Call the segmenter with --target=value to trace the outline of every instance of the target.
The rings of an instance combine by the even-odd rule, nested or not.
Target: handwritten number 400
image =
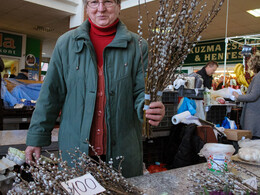
[[[72,186],[70,187],[71,191],[71,192],[73,195],[77,193],[78,195],[83,194],[79,192],[86,192],[89,190],[87,189],[94,190],[97,186],[93,180],[88,178],[84,180],[84,182],[80,181],[76,181],[72,183],[71,182]]]

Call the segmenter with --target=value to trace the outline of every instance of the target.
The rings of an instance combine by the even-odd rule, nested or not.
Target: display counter
[[[6,155],[9,147],[14,147],[20,150],[25,150],[26,146],[26,138],[28,130],[3,130],[5,131],[0,131],[0,156]],[[52,143],[50,146],[42,148],[42,151],[47,151],[45,150],[52,151],[58,151],[58,130],[60,129],[54,129],[52,132]]]
[[[0,116],[0,131],[3,130],[9,130],[18,129],[16,130],[24,129],[28,129],[30,124],[31,118],[34,110],[34,106],[25,106],[22,108],[4,107],[2,108]],[[56,125],[58,126],[60,121],[60,117],[58,117],[56,121]]]
[[[229,113],[230,113],[233,108],[236,107],[236,104],[232,103],[227,103],[225,104],[219,104],[209,105],[204,107],[206,120],[215,124],[217,124],[221,125],[225,117]]]
[[[165,195],[190,194],[191,181],[188,180],[188,175],[190,170],[191,171],[195,172],[199,169],[200,170],[206,170],[207,172],[207,164],[205,163],[201,163],[203,164],[199,164],[185,167],[181,168],[173,169],[166,171],[157,173],[149,174],[137,177],[129,178],[128,181],[135,185],[138,188],[144,191],[146,195]],[[239,165],[241,167],[245,168],[249,171],[252,172],[260,177],[260,166],[245,164],[236,162],[235,164]]]
[[[4,131],[0,131],[0,158],[4,157],[8,153],[8,149],[9,147],[13,147],[20,150],[24,151],[26,148],[26,138],[28,130],[2,130]],[[58,133],[59,129],[54,129],[52,132],[52,141],[51,145],[46,147],[42,147],[42,153],[43,155],[47,152],[45,151],[51,152],[55,152],[59,150],[58,147]],[[8,183],[5,183],[1,185],[1,178],[0,180],[0,194],[5,194],[10,190],[12,186],[12,182]]]
[[[34,108],[32,107],[25,107],[20,109],[10,108],[5,108],[3,107],[1,111],[2,111],[2,114],[0,118],[0,130],[4,130],[21,129],[25,129],[29,127],[29,125]]]

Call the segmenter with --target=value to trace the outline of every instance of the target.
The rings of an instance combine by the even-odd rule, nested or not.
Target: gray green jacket
[[[251,82],[248,88],[247,93],[246,95],[242,95],[238,96],[237,101],[244,102],[245,102],[242,112],[241,117],[241,122],[242,128],[246,130],[251,130],[254,137],[255,136],[260,137],[260,127],[259,123],[260,115],[260,86],[259,88],[260,80],[260,72],[258,72],[254,77]]]
[[[40,93],[35,110],[33,114],[26,141],[27,145],[34,146],[47,146],[51,144],[51,133],[60,110],[62,110],[59,134],[59,148],[62,152],[63,159],[70,161],[67,151],[73,151],[77,146],[83,152],[88,153],[89,148],[86,139],[89,139],[97,92],[97,79],[98,81],[96,55],[94,49],[89,37],[89,31],[90,23],[86,20],[81,26],[62,35],[58,40],[53,53],[47,74]],[[122,164],[122,172],[125,177],[137,176],[142,174],[142,163],[143,159],[142,154],[142,113],[144,97],[144,78],[143,71],[146,67],[142,66],[141,54],[137,35],[127,30],[126,26],[119,21],[115,38],[104,50],[103,55],[106,99],[105,116],[106,121],[108,138],[107,151],[107,160],[113,158],[116,167],[115,157],[120,156],[124,156],[124,160]],[[143,39],[143,62],[147,65],[147,44]]]

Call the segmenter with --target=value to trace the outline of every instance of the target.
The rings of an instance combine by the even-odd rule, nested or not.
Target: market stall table
[[[232,109],[232,108],[236,106],[236,104],[226,102],[228,103],[224,104],[215,104],[209,105],[204,107],[205,112],[205,116],[206,120],[211,122],[215,124],[220,124],[221,126],[223,119],[224,121],[225,116],[227,116],[227,113],[230,113]]]
[[[194,165],[170,170],[162,172],[150,174],[145,175],[131,178],[128,179],[129,182],[133,184],[138,188],[144,191],[146,195],[161,195],[165,194],[169,195],[188,194],[190,193],[189,187],[190,187],[192,182],[188,181],[188,176],[189,170],[191,170],[195,171],[198,169],[203,170],[207,170],[207,165],[206,163],[202,163],[200,164]],[[250,171],[259,176],[260,176],[260,166],[246,164],[242,163],[237,163],[236,161],[236,164]]]
[[[6,155],[9,147],[13,147],[18,149],[21,150],[25,150],[26,146],[26,141],[27,131],[29,130],[3,130],[5,131],[0,131],[0,156]],[[50,146],[42,148],[42,151],[48,150],[49,152],[54,151],[58,151],[58,130],[60,129],[54,129],[52,132],[52,143]]]
[[[7,154],[8,153],[8,149],[9,147],[13,147],[20,150],[25,150],[26,146],[26,138],[28,130],[3,130],[5,131],[0,131],[0,156],[1,158]],[[53,152],[58,151],[58,130],[60,129],[54,129],[52,132],[52,143],[50,146],[41,148],[43,153],[45,152],[43,151]],[[12,182],[8,183],[5,183],[1,185],[0,189],[0,193],[6,194],[8,190],[10,190],[12,186]]]

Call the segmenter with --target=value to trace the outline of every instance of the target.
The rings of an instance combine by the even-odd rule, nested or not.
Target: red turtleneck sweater
[[[95,149],[98,155],[105,155],[106,153],[107,136],[107,132],[105,120],[105,105],[106,101],[105,92],[105,84],[103,70],[103,53],[104,49],[107,45],[111,43],[115,36],[116,32],[116,28],[119,20],[118,19],[112,24],[106,27],[100,27],[96,25],[89,19],[91,25],[90,32],[89,31],[91,41],[94,47],[97,59],[98,80],[97,93],[94,116],[92,123],[90,135],[90,143]],[[95,155],[91,150],[89,155]]]

